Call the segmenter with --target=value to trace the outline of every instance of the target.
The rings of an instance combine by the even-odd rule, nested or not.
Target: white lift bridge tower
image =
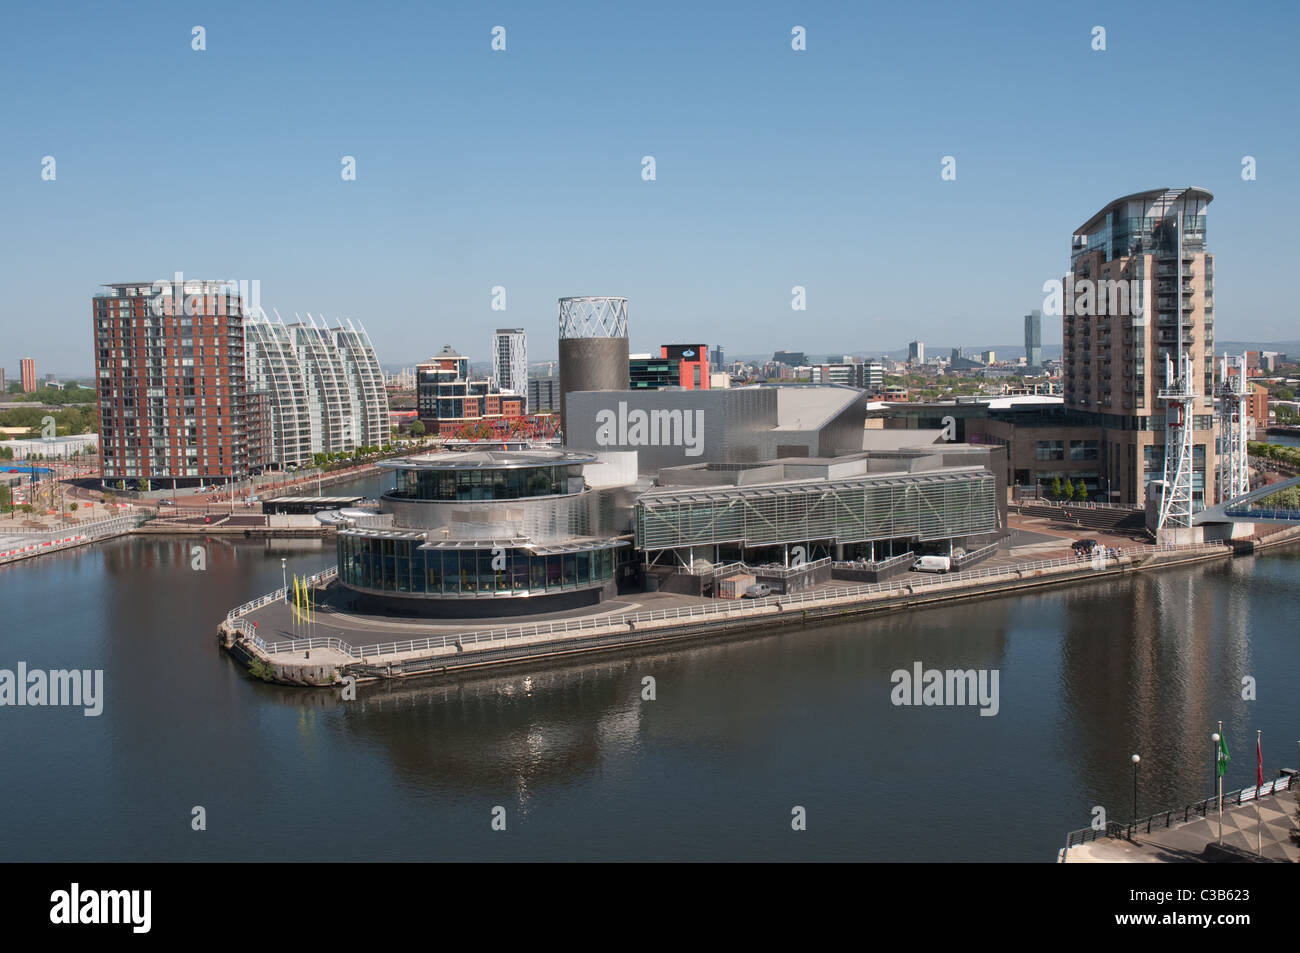
[[[1225,502],[1242,496],[1250,491],[1247,452],[1247,421],[1250,396],[1246,375],[1246,357],[1234,358],[1223,355],[1220,365],[1220,381],[1216,389],[1219,438],[1218,473],[1218,502]],[[1235,375],[1229,375],[1229,367],[1235,368]]]

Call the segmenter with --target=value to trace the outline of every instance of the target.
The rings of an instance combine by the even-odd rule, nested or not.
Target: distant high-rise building
[[[5,371],[1,366],[0,369],[0,394],[7,393],[7,385]]]
[[[29,393],[37,389],[37,380],[36,375],[35,362],[33,358],[24,358],[20,360],[20,374],[23,393]]]
[[[866,390],[874,394],[879,392],[883,387],[884,365],[879,361],[854,361],[813,365],[811,369],[811,382],[815,384],[841,384]]]
[[[140,482],[165,480],[188,484],[224,481],[245,476],[257,462],[249,458],[243,302],[230,282],[190,281],[112,283],[92,301],[101,433],[100,450],[104,481]]]
[[[908,364],[925,364],[924,347],[924,343],[919,341],[914,341],[909,343]]]
[[[527,402],[528,388],[528,367],[526,337],[525,329],[497,329],[493,337],[492,346],[492,375],[502,393],[521,395]],[[523,411],[528,412],[527,403]]]
[[[993,364],[997,358],[994,350],[986,350],[981,352],[980,359],[985,365]]]
[[[1033,309],[1024,318],[1024,345],[1027,367],[1032,370],[1042,369],[1042,317],[1040,309]]]
[[[805,352],[792,352],[783,350],[774,352],[773,363],[786,365],[792,367],[797,367],[807,365],[808,361]]]
[[[549,412],[558,414],[561,404],[561,383],[558,375],[547,375],[530,378],[528,382],[528,406],[532,414],[537,414]]]
[[[710,350],[711,369],[723,370],[725,366],[725,361],[724,352],[722,346],[714,345]]]

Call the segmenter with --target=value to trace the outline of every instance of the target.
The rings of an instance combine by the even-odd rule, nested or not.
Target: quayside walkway
[[[238,657],[254,658],[271,669],[272,679],[297,684],[328,684],[337,675],[380,678],[429,673],[466,666],[734,631],[792,625],[822,619],[1098,578],[1167,565],[1231,556],[1232,549],[1219,543],[1179,546],[1135,546],[1106,555],[1013,561],[945,575],[911,574],[888,582],[854,585],[833,582],[797,593],[734,601],[662,594],[634,594],[584,610],[498,623],[481,620],[417,620],[365,615],[340,607],[333,567],[310,579],[319,607],[310,626],[291,619],[282,589],[231,611],[219,629],[222,640]]]
[[[1086,829],[1069,833],[1066,847],[1058,852],[1058,863],[1191,863],[1214,862],[1300,862],[1300,844],[1295,841],[1297,803],[1294,795],[1300,787],[1295,775],[1286,774],[1258,788],[1252,787],[1224,794],[1221,849],[1219,845],[1218,796],[1125,824],[1110,822],[1103,831]]]

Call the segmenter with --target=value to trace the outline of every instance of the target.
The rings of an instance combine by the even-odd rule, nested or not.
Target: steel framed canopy
[[[826,539],[846,543],[905,537],[924,540],[991,532],[999,528],[994,475],[979,466],[925,474],[894,474],[848,480],[798,482],[762,486],[645,493],[636,502],[636,537],[638,548],[647,551],[726,543],[758,546]]]

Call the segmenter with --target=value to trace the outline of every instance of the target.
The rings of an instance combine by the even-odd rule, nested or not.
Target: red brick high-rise
[[[130,489],[149,479],[154,489],[225,481],[246,476],[257,461],[250,461],[242,302],[235,286],[227,282],[188,280],[180,281],[113,283],[93,299],[92,307],[101,429],[100,451],[105,483],[124,482]]]

